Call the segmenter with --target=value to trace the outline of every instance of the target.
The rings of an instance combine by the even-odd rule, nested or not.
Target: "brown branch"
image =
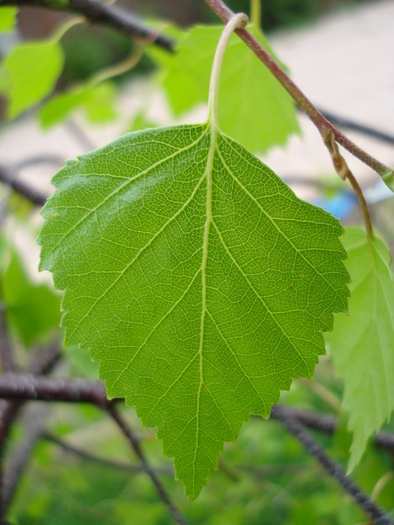
[[[91,23],[108,26],[113,28],[134,39],[139,43],[152,43],[169,51],[173,49],[174,44],[171,39],[145,26],[132,14],[128,11],[117,6],[111,5],[95,0],[61,0],[57,1],[45,0],[0,0],[0,6],[13,6],[43,8],[69,12],[81,15]]]
[[[57,378],[37,377],[30,374],[14,374],[8,373],[0,377],[0,396],[2,399],[23,400],[57,401],[77,403],[91,403],[103,408],[108,407],[111,403],[107,398],[104,382],[87,381],[80,379],[69,379]]]
[[[100,382],[82,380],[38,377],[33,375],[40,373],[32,370],[32,374],[6,374],[0,377],[0,399],[49,401],[66,402],[76,402],[91,403],[105,407],[109,406],[112,402],[107,400],[104,383]],[[332,435],[336,431],[337,421],[335,417],[309,410],[300,409],[284,405],[280,405],[281,412],[297,419],[304,425],[312,429]],[[377,447],[394,452],[394,434],[382,431],[374,438],[374,442]],[[275,404],[270,417],[276,418],[276,408]]]
[[[324,117],[280,66],[252,35],[251,35],[247,29],[236,29],[237,34],[263,63],[286,90],[298,105],[307,115],[316,126],[323,137],[327,132],[331,132],[335,135],[335,140],[351,153],[373,169],[381,176],[387,179],[391,176],[394,180],[394,174],[393,170],[382,163],[357,146],[344,135],[330,122]],[[222,0],[206,0],[206,2],[225,24],[235,15],[226,5]]]
[[[341,466],[331,459],[320,445],[305,429],[301,422],[284,410],[280,406],[276,405],[273,409],[272,413],[275,418],[280,420],[291,434],[297,438],[307,451],[310,454],[315,457],[331,477],[336,480],[343,490],[353,497],[357,503],[375,524],[384,525],[394,525],[394,521],[375,503],[346,475]]]
[[[143,452],[138,439],[137,438],[128,426],[114,406],[113,405],[108,408],[109,413],[129,442],[134,451],[139,458],[146,471],[150,477],[160,497],[167,507],[175,522],[181,525],[187,525],[187,521],[181,514],[169,497],[165,488],[156,473],[149,464]]]

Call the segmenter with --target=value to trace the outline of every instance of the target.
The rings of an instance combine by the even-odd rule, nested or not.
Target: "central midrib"
[[[194,494],[195,474],[196,474],[195,467],[198,447],[199,429],[200,400],[203,381],[203,350],[204,328],[206,309],[206,270],[208,255],[208,250],[209,232],[212,219],[212,177],[214,157],[217,145],[217,135],[218,131],[217,126],[211,124],[211,139],[206,168],[205,175],[207,182],[206,211],[206,220],[204,229],[203,246],[203,252],[201,269],[202,281],[202,307],[200,331],[199,359],[200,381],[197,395],[196,418],[196,438],[195,451],[193,463],[193,492]]]

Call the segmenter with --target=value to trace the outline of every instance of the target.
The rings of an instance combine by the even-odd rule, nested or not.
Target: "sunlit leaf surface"
[[[109,397],[125,397],[128,404],[134,405],[145,426],[157,427],[165,454],[174,458],[177,477],[183,480],[189,500],[197,497],[211,469],[215,468],[225,441],[234,441],[250,413],[268,417],[272,404],[278,401],[280,390],[289,388],[293,377],[311,377],[319,355],[325,353],[322,331],[332,329],[333,312],[347,310],[348,276],[342,261],[347,256],[338,238],[343,229],[333,216],[300,200],[273,172],[233,140],[206,124],[157,129],[128,134],[103,148],[71,161],[53,179],[56,191],[43,210],[45,221],[39,241],[42,246],[41,269],[52,271],[56,287],[66,291],[63,303],[67,345],[79,344],[90,349],[92,357],[100,362],[100,377],[105,379]]]

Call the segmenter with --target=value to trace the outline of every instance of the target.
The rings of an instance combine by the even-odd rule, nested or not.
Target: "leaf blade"
[[[59,42],[49,40],[40,42],[24,43],[14,48],[4,61],[4,68],[8,75],[10,86],[7,95],[9,100],[8,113],[9,117],[14,118],[27,109],[40,101],[52,91],[63,68],[64,61],[64,57],[62,49]],[[27,84],[30,89],[25,89]]]
[[[394,374],[394,353],[391,348],[394,337],[394,289],[390,264],[391,257],[387,248],[381,240],[374,236],[369,246],[365,231],[350,228],[342,239],[350,257],[346,263],[353,282],[350,286],[351,296],[349,303],[350,317],[339,316],[335,318],[335,329],[333,333],[325,334],[325,338],[333,353],[335,370],[344,382],[344,393],[343,404],[349,412],[348,429],[353,432],[353,440],[350,451],[348,471],[352,471],[362,457],[369,437],[380,429],[385,419],[389,417],[394,407],[394,389],[391,378]]]
[[[157,426],[165,454],[174,457],[176,474],[184,482],[188,499],[195,499],[207,481],[208,471],[216,467],[224,442],[235,440],[242,425],[252,413],[268,417],[272,404],[278,401],[280,390],[289,388],[292,377],[310,376],[324,347],[321,331],[332,327],[332,312],[346,309],[348,275],[342,263],[346,255],[338,238],[343,231],[337,220],[319,208],[300,201],[277,176],[236,142],[207,126],[179,126],[129,134],[106,147],[67,164],[52,180],[57,189],[43,210],[45,222],[39,241],[42,246],[41,267],[53,272],[56,287],[66,290],[63,305],[67,344],[80,344],[90,349],[92,357],[100,362],[100,377],[105,379],[110,397],[126,397],[126,403],[134,405],[145,426]]]
[[[13,31],[16,21],[18,10],[16,7],[0,7],[0,33],[8,33]]]

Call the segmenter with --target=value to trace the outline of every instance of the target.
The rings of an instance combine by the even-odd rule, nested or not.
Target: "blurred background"
[[[391,52],[394,48],[394,1],[388,0],[262,0],[262,25],[277,55],[287,65],[296,83],[316,105],[334,116],[369,128],[366,133],[345,123],[342,128],[351,139],[387,165],[394,165],[394,66]],[[7,451],[12,455],[24,441],[33,421],[41,420],[45,439],[35,442],[10,506],[8,523],[24,525],[110,525],[115,524],[161,525],[173,523],[145,473],[136,467],[136,460],[111,421],[97,408],[89,406],[51,405],[50,409],[39,404],[24,412],[12,432]],[[51,97],[71,90],[132,55],[136,44],[113,29],[80,23],[70,28],[60,40],[65,56],[64,67],[51,96],[11,120],[7,115],[7,95],[1,91],[1,68],[0,72],[0,167],[14,179],[27,183],[45,195],[52,191],[50,180],[66,159],[102,146],[122,134],[149,124],[202,121],[207,108],[198,106],[179,118],[173,114],[159,83],[152,83],[158,68],[147,54],[132,68],[110,79],[111,84],[88,114],[79,108],[50,126],[44,126],[39,113]],[[161,456],[161,446],[152,430],[143,430],[133,409],[126,409],[124,415],[135,430],[148,455],[180,509],[193,524],[218,525],[256,524],[272,525],[353,525],[367,523],[364,515],[278,422],[254,418],[244,427],[236,444],[227,444],[217,472],[211,474],[209,486],[192,506],[186,503],[181,484],[173,480],[171,461]],[[3,234],[11,240],[17,254],[13,269],[1,277],[11,283],[26,282],[33,297],[28,307],[39,308],[38,290],[44,282],[48,310],[56,312],[35,340],[32,317],[28,331],[30,336],[23,340],[19,326],[10,326],[18,361],[26,365],[33,351],[40,351],[61,335],[56,329],[60,315],[59,296],[53,290],[49,273],[38,274],[39,251],[35,241],[41,222],[39,210],[4,184],[0,189]],[[292,135],[283,148],[273,147],[261,158],[302,197],[325,207],[341,218],[345,225],[363,225],[355,197],[335,173],[317,130],[299,113],[300,135]],[[328,356],[318,366],[314,383],[299,380],[282,398],[289,404],[338,417],[338,429],[334,436],[316,433],[317,440],[341,462],[346,463],[350,438],[346,431],[346,417],[339,408],[343,385],[335,377]],[[164,28],[170,23],[185,29],[197,23],[218,24],[218,20],[202,0],[179,1],[130,0],[118,2],[147,24]],[[46,40],[72,17],[68,14],[41,9],[23,8],[18,13],[15,31],[0,34],[0,61],[20,42]],[[364,189],[377,229],[393,249],[394,245],[394,211],[392,195],[369,168],[347,155],[349,165]],[[372,445],[354,473],[357,483],[385,507],[394,509],[394,479],[389,472],[394,457]],[[96,379],[98,369],[84,350],[65,349],[55,374]],[[228,0],[228,5],[235,11],[249,12],[249,0]],[[140,108],[149,109],[142,117]]]

